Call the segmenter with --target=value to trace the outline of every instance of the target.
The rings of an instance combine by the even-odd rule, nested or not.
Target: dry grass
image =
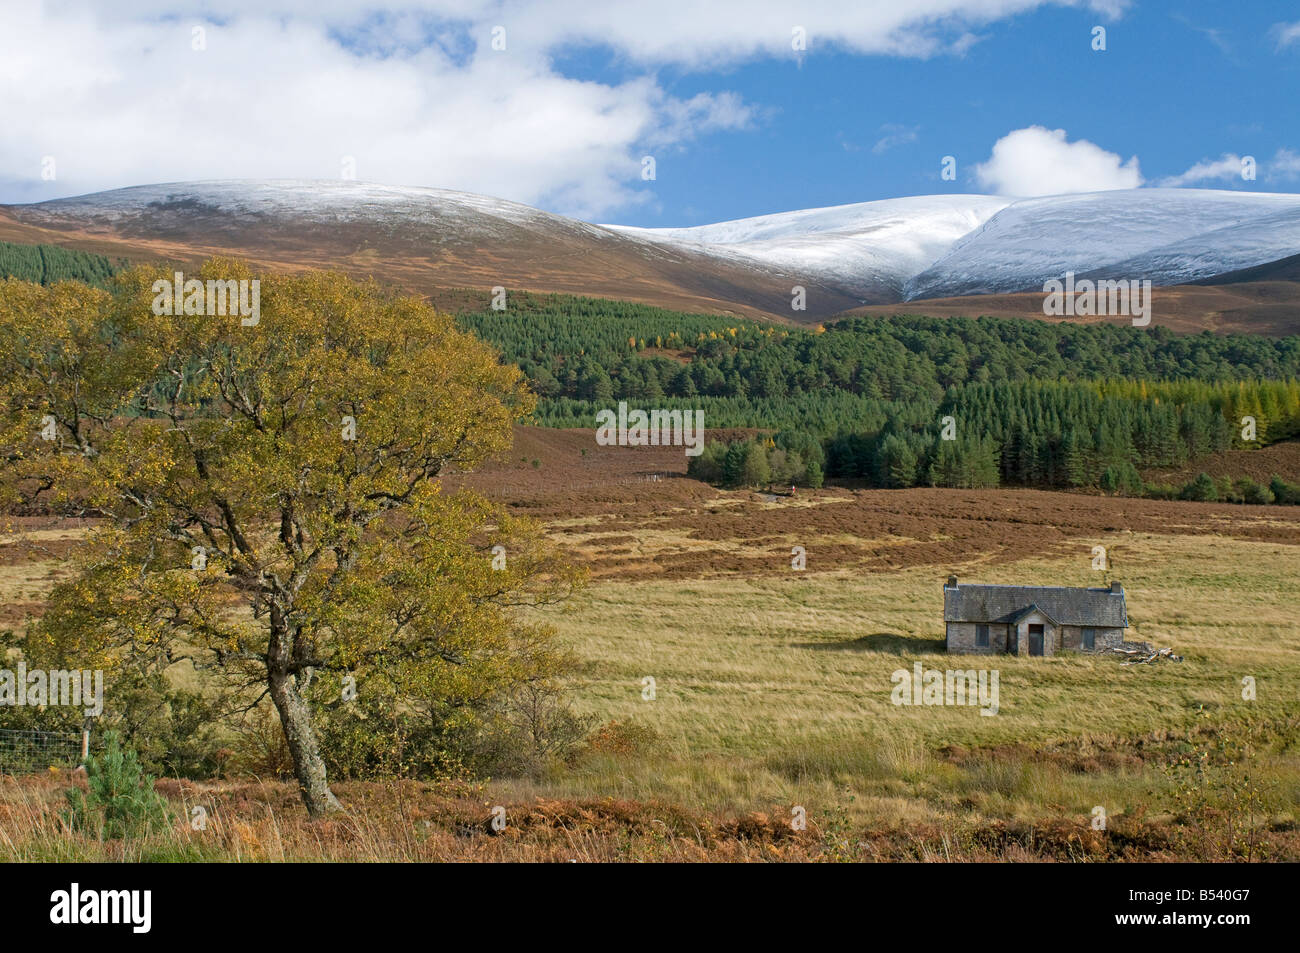
[[[1005,860],[1089,861],[1171,859],[1181,856],[1162,829],[1139,820],[1116,822],[1107,833],[1068,821],[974,824],[955,818],[943,825],[925,822],[868,830],[855,829],[842,811],[809,812],[806,827],[794,829],[784,808],[722,816],[667,803],[614,798],[558,799],[535,796],[524,802],[500,801],[485,788],[460,785],[426,785],[413,782],[337,785],[347,811],[327,820],[309,821],[288,784],[204,784],[159,782],[174,817],[167,829],[125,840],[105,840],[70,830],[60,817],[64,790],[74,779],[40,776],[20,780],[0,779],[0,858],[24,862],[297,862],[301,861],[498,862],[719,862],[896,861],[957,862]],[[504,829],[492,831],[491,816],[498,804],[506,809]],[[1284,838],[1268,833],[1263,842],[1284,852]],[[201,827],[189,822],[197,806],[208,812]]]
[[[1049,659],[963,658],[958,666],[943,652],[941,586],[948,567],[924,566],[889,572],[816,571],[599,582],[565,607],[544,613],[584,664],[570,685],[576,705],[608,727],[579,757],[536,780],[495,780],[478,787],[340,784],[347,816],[308,823],[292,787],[282,784],[159,782],[178,816],[171,830],[122,845],[69,833],[58,819],[66,776],[0,781],[0,856],[12,859],[432,860],[1241,859],[1234,831],[1252,832],[1254,857],[1300,860],[1300,735],[1295,686],[1300,683],[1300,625],[1295,614],[1296,547],[1272,540],[1171,532],[1099,532],[1018,561],[957,567],[969,581],[1099,585],[1104,575],[1090,570],[1091,545],[1103,543],[1128,594],[1132,637],[1174,647],[1184,662],[1124,668],[1114,658],[1068,655]],[[890,674],[920,661],[927,669],[987,665],[1000,671],[1000,713],[983,718],[974,707],[895,707]],[[9,547],[0,552],[0,593],[38,601],[57,567]],[[717,546],[666,527],[626,543],[573,519],[583,549],[628,545],[652,560],[682,546]],[[1169,762],[1205,753],[1211,766],[1200,783],[1169,772]],[[191,831],[187,812],[200,802],[212,808],[207,830]],[[496,836],[486,826],[492,805],[507,807],[508,827]],[[1111,818],[1106,833],[1088,826],[1096,805]],[[1247,749],[1232,767],[1220,755],[1223,744]],[[1258,699],[1242,700],[1241,678],[1256,678]],[[795,806],[807,810],[808,830],[790,829]],[[654,700],[642,698],[644,677],[655,678]],[[1239,795],[1246,772],[1252,794],[1244,806]]]
[[[573,797],[603,791],[627,799],[667,799],[715,811],[762,810],[775,803],[846,813],[847,823],[868,830],[1008,824],[1085,823],[1095,805],[1111,815],[1169,821],[1181,784],[1166,772],[1166,763],[1227,737],[1252,745],[1249,767],[1262,798],[1254,825],[1277,828],[1286,855],[1297,856],[1294,830],[1300,811],[1295,684],[1300,683],[1300,627],[1293,609],[1297,559],[1294,546],[1224,538],[1124,533],[1081,542],[1075,556],[1027,559],[998,567],[964,569],[964,578],[1031,584],[1098,585],[1103,575],[1090,569],[1090,545],[1103,542],[1127,588],[1132,637],[1174,647],[1184,662],[1122,668],[1117,658],[1075,655],[1046,659],[948,657],[942,648],[942,574],[930,567],[875,574],[795,572],[751,578],[601,583],[551,619],[587,665],[573,683],[580,705],[599,719],[646,727],[659,741],[638,759],[592,760],[547,783],[548,794]],[[927,668],[990,666],[1000,671],[1000,711],[986,718],[973,707],[899,707],[891,704],[891,673],[919,662]],[[1259,697],[1243,701],[1241,678],[1255,677]],[[653,701],[642,696],[645,676],[656,679]]]
[[[1277,718],[1294,710],[1296,680],[1300,673],[1300,624],[1294,612],[1297,552],[1293,546],[1213,538],[1127,534],[1118,538],[1101,537],[1127,590],[1132,638],[1171,646],[1186,659],[1180,664],[1121,667],[1115,658],[1071,654],[1048,659],[966,657],[955,662],[943,650],[941,574],[931,567],[876,574],[790,572],[784,577],[601,583],[549,618],[586,665],[574,688],[585,709],[603,718],[652,725],[677,753],[758,755],[810,743],[869,737],[913,739],[923,746],[1046,742],[1092,734],[1129,736],[1187,728],[1200,708],[1238,709],[1256,718]],[[1000,671],[1001,703],[998,717],[983,717],[970,708],[902,708],[890,703],[891,673],[919,661],[927,668],[990,666]],[[1089,569],[1089,549],[1073,557],[1025,560],[995,569],[970,568],[962,578],[1025,584],[1100,585],[1104,574]],[[1240,678],[1255,676],[1260,694],[1255,702],[1242,701]],[[648,675],[656,680],[656,699],[643,701],[641,680]]]

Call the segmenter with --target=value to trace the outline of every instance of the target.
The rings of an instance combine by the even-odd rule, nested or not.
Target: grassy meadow
[[[557,784],[569,795],[605,791],[623,797],[679,799],[720,811],[800,804],[826,811],[845,809],[864,823],[890,825],[958,817],[1024,821],[1044,816],[1085,818],[1099,804],[1111,815],[1172,810],[1174,781],[1164,762],[1224,735],[1254,742],[1252,756],[1281,823],[1292,823],[1300,806],[1300,752],[1293,747],[1300,683],[1300,626],[1294,610],[1296,570],[1294,547],[1217,538],[1128,535],[1104,542],[1122,562],[1133,639],[1173,648],[1184,661],[1122,666],[1118,658],[1067,654],[1053,658],[951,657],[942,650],[942,574],[928,567],[877,575],[792,572],[786,577],[599,584],[553,619],[586,667],[573,688],[582,708],[598,719],[639,726],[653,741],[647,758],[593,764]],[[1000,710],[991,718],[974,707],[905,707],[892,704],[890,674],[919,662],[928,670],[987,666],[1000,672]],[[1025,560],[998,568],[997,578],[1010,583],[1101,584],[1084,546],[1077,557]],[[1255,678],[1256,700],[1242,700],[1244,676]],[[655,699],[643,699],[643,677],[655,678]],[[974,565],[960,575],[974,582],[983,576]]]
[[[158,782],[177,814],[173,828],[135,843],[98,842],[64,831],[59,819],[66,776],[4,780],[0,787],[0,856],[16,859],[765,859],[1300,859],[1300,625],[1294,607],[1297,566],[1294,546],[1226,537],[1124,533],[1079,542],[1078,552],[956,568],[962,580],[1102,586],[1113,575],[1126,585],[1132,639],[1171,647],[1184,661],[1122,666],[1119,658],[1067,654],[1053,658],[947,656],[942,644],[942,571],[931,565],[883,573],[797,571],[635,581],[598,580],[566,604],[539,612],[580,662],[568,690],[592,732],[577,756],[537,777],[492,779],[478,784],[339,784],[349,814],[336,821],[308,822],[289,782],[255,778]],[[891,704],[891,673],[917,663],[928,669],[995,667],[1000,673],[999,713],[983,717],[978,707],[902,707]],[[0,582],[7,603],[37,603],[57,570],[33,548],[27,559],[7,561]],[[493,836],[483,820],[497,803],[513,818],[506,837]],[[196,803],[212,807],[212,827],[197,832],[184,822]],[[1092,571],[1090,549],[1098,541],[1109,548],[1114,573]],[[1098,806],[1108,817],[1105,833],[1090,826]],[[1257,698],[1241,697],[1245,676],[1255,678]],[[806,831],[790,827],[797,806],[807,815]],[[654,678],[654,698],[643,697],[645,677]]]

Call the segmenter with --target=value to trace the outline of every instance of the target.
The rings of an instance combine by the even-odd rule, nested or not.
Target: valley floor
[[[566,605],[539,612],[581,661],[569,693],[594,730],[577,756],[540,777],[465,784],[340,784],[347,815],[309,824],[290,783],[239,780],[158,783],[178,814],[172,830],[130,845],[103,844],[63,831],[57,816],[68,777],[52,775],[0,781],[0,856],[15,859],[146,857],[150,859],[801,860],[1300,860],[1300,621],[1294,607],[1300,572],[1300,507],[1164,502],[1021,490],[800,491],[792,498],[715,490],[683,478],[680,449],[583,453],[572,431],[533,434],[516,446],[515,461],[473,478],[547,523],[554,538],[592,570],[593,583]],[[893,672],[954,667],[943,646],[942,583],[949,572],[969,581],[1089,586],[1120,579],[1129,597],[1130,638],[1172,648],[1183,661],[1124,666],[1118,657],[1067,655],[1044,659],[962,657],[960,667],[996,667],[1001,678],[998,714],[983,717],[978,707],[895,705]],[[0,597],[8,626],[39,606],[59,553],[77,544],[80,526],[28,527],[0,541]],[[209,828],[195,832],[185,820],[196,803],[212,808]],[[505,807],[506,829],[493,833],[488,820],[495,806]],[[1095,545],[1107,548],[1108,571],[1092,569]],[[791,568],[792,548],[804,547],[807,569]]]

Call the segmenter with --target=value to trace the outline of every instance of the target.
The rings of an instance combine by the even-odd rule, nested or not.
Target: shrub
[[[161,797],[153,789],[153,777],[143,772],[134,751],[122,748],[118,732],[112,731],[105,734],[105,751],[102,757],[89,756],[86,765],[87,790],[83,792],[78,786],[67,791],[68,808],[65,818],[73,829],[96,834],[109,839],[129,838],[164,826],[170,821],[167,809]]]
[[[232,726],[231,753],[224,770],[228,777],[252,777],[262,779],[283,779],[291,777],[293,772],[292,758],[277,714],[270,702],[264,702],[244,714],[243,718]]]
[[[503,701],[501,707],[474,737],[466,752],[467,766],[479,776],[538,777],[549,767],[572,761],[596,723],[593,717],[578,714],[561,694],[555,682],[535,681],[514,688]]]
[[[1192,481],[1185,485],[1181,493],[1182,499],[1201,501],[1218,501],[1218,490],[1213,479],[1208,473],[1202,472]]]
[[[1171,484],[1146,484],[1144,487],[1144,494],[1149,498],[1165,500],[1174,500],[1178,498],[1180,493],[1179,488]]]
[[[434,698],[423,704],[405,706],[393,687],[377,679],[360,680],[355,697],[342,701],[334,684],[318,678],[311,689],[324,760],[332,777],[353,780],[383,780],[396,778],[451,779],[537,776],[568,759],[594,723],[573,711],[556,676],[568,660],[538,660],[534,677],[519,683],[502,683],[496,691],[449,702]],[[266,744],[267,753],[277,753],[280,748]]]
[[[210,778],[221,771],[220,710],[201,693],[170,686],[164,672],[127,667],[107,671],[103,698],[111,698],[114,704],[104,711],[98,724],[106,732],[115,731],[121,744],[132,749],[143,770],[164,777]],[[32,707],[0,705],[0,728],[80,734],[85,715],[81,709],[69,706]],[[17,651],[30,669],[78,669],[74,653],[61,644],[42,639],[33,628],[17,638],[12,631],[0,631],[0,653]],[[90,626],[77,619],[78,631],[86,631]]]
[[[725,443],[715,441],[707,444],[700,455],[689,458],[687,466],[687,476],[712,484],[717,484],[722,482],[724,474],[724,462],[728,449]]]
[[[221,747],[218,737],[221,711],[200,693],[170,687],[160,672],[141,677],[128,672],[112,682],[112,696],[121,715],[109,722],[120,734],[121,743],[134,751],[144,770],[167,777],[210,778],[219,773],[222,766]]]
[[[1267,486],[1260,484],[1249,478],[1244,478],[1237,483],[1237,491],[1241,498],[1242,502],[1249,504],[1272,504],[1275,498],[1273,493]]]
[[[1270,481],[1269,488],[1277,503],[1294,505],[1300,503],[1300,485],[1290,484],[1285,481],[1278,475],[1274,475]]]
[[[652,726],[631,722],[608,721],[590,733],[585,743],[578,753],[579,757],[595,755],[630,756],[644,756],[654,753],[659,747],[662,741],[659,735]]]

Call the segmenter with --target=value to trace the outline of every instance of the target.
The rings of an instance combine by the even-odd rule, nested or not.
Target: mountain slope
[[[1192,283],[1208,285],[1231,284],[1246,282],[1300,282],[1300,253],[1279,260],[1206,278]]]
[[[1039,290],[1045,281],[1073,270],[1078,276],[1149,279],[1156,285],[1178,284],[1280,259],[1300,250],[1300,195],[1180,189],[1141,189],[1028,199],[1012,203],[959,241],[945,254],[908,282],[905,292],[908,299]]]
[[[0,241],[55,244],[107,255],[194,262],[215,254],[235,255],[272,269],[331,268],[430,295],[452,288],[552,291],[634,300],[672,308],[817,322],[851,309],[908,302],[913,313],[1035,313],[1042,282],[1073,270],[1080,277],[1146,278],[1161,286],[1245,280],[1258,284],[1245,293],[1186,292],[1165,296],[1182,328],[1241,326],[1258,319],[1265,334],[1294,327],[1300,293],[1287,259],[1300,251],[1300,195],[1200,190],[1146,189],[1018,200],[982,195],[920,196],[774,214],[698,227],[663,229],[591,224],[511,202],[462,192],[335,181],[224,181],[143,186],[22,206],[0,206]],[[806,288],[806,311],[793,312],[790,299],[795,285]],[[1026,300],[1002,300],[1015,291],[1030,293]],[[999,295],[982,306],[978,295]]]
[[[951,196],[920,196],[774,214],[690,228],[645,228],[605,226],[623,234],[737,260],[780,271],[796,282],[816,279],[839,286],[869,303],[901,300],[906,282],[949,250],[958,239],[971,232],[1009,204],[1009,200],[984,195],[955,195]]]
[[[392,187],[351,182],[240,181],[184,183],[136,187],[28,205],[0,207],[0,241],[64,244],[104,254],[195,261],[213,254],[233,254],[270,266],[331,268],[392,281],[419,293],[450,286],[556,291],[640,300],[686,309],[774,315],[790,315],[790,281],[754,264],[663,245],[515,203],[449,190]],[[826,316],[861,303],[860,298],[815,279],[809,280],[810,317]]]

